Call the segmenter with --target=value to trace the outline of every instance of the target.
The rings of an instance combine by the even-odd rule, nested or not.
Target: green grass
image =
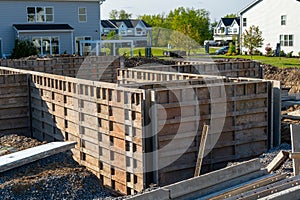
[[[247,59],[256,60],[264,64],[267,64],[281,68],[294,67],[300,67],[300,59],[298,58],[277,57],[256,56],[244,55],[231,56],[227,56],[223,55],[225,56],[214,56],[214,58],[242,58]]]

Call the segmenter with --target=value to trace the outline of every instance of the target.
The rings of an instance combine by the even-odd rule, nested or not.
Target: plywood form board
[[[160,149],[158,156],[159,164],[162,166],[174,159],[174,163],[164,168],[159,171],[160,185],[165,185],[166,176],[176,178],[175,174],[185,171],[187,174],[195,166],[196,158],[196,151],[199,138],[201,134],[202,126],[205,123],[209,124],[211,115],[215,124],[221,122],[224,117],[225,126],[221,134],[223,139],[229,137],[228,142],[223,145],[218,144],[217,148],[211,148],[215,145],[216,141],[211,143],[210,154],[204,159],[203,164],[209,165],[244,158],[248,158],[259,155],[267,150],[268,134],[268,108],[268,82],[257,82],[225,83],[224,89],[217,88],[221,86],[203,86],[177,87],[165,89],[154,89],[151,98],[153,103],[161,105],[156,107],[157,118],[155,127],[158,139],[158,148]],[[220,106],[230,106],[223,115],[217,111],[222,109]],[[222,105],[221,99],[224,92],[226,93],[226,102]],[[206,112],[203,117],[199,111],[199,105],[201,105],[202,110]],[[212,137],[219,138],[218,134],[212,130]],[[165,148],[169,144],[174,144],[174,148]],[[217,101],[218,103],[214,105],[212,101]],[[211,106],[217,106],[213,110]],[[208,92],[214,90],[213,94]],[[192,146],[186,146],[187,143]],[[195,140],[192,138],[196,135]]]
[[[248,61],[226,62],[196,62],[182,61],[184,62],[179,62],[175,65],[143,66],[136,68],[144,69],[162,71],[172,72],[189,73],[211,75],[215,75],[235,77],[240,77],[263,78],[263,70],[259,63],[254,61]]]
[[[11,134],[20,134],[30,136],[30,131],[29,108],[29,97],[28,80],[28,76],[25,74],[9,74],[11,75],[5,74],[7,75],[0,75],[0,131],[1,131],[0,135]]]
[[[70,78],[59,79],[60,77],[54,75],[38,74],[40,75],[33,75],[32,91],[37,90],[32,97],[33,101],[37,102],[41,101],[46,108],[46,110],[40,106],[33,107],[33,117],[34,121],[33,125],[34,131],[40,131],[46,137],[60,138],[65,139],[67,132],[69,141],[71,139],[78,141],[76,148],[81,152],[77,160],[88,168],[97,175],[108,178],[110,182],[109,186],[125,194],[129,189],[132,191],[140,191],[144,188],[143,161],[142,153],[143,149],[142,136],[143,114],[142,110],[143,106],[143,91],[134,89],[119,88],[112,84],[99,83],[85,80],[80,81]],[[114,173],[122,173],[127,175],[120,177],[103,172],[100,168],[99,161],[103,167],[104,163],[114,168]],[[48,119],[43,118],[48,116],[52,116],[52,122],[49,123]],[[127,154],[131,152],[140,154],[135,156]],[[131,157],[135,157],[133,161],[129,161]],[[71,88],[67,87],[71,84]],[[45,113],[47,111],[51,114]],[[50,127],[46,128],[48,124]]]

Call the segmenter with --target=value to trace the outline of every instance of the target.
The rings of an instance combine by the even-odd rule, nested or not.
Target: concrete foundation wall
[[[13,74],[11,75],[0,75],[0,135],[11,134],[19,134],[23,135],[30,136],[30,132],[29,103],[28,75],[24,74]]]

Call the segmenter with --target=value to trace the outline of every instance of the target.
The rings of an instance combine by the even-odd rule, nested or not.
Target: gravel
[[[20,200],[27,199],[32,200],[39,199],[37,200],[62,199],[78,199],[82,200],[112,198],[112,194],[106,189],[101,186],[101,181],[84,167],[79,165],[78,163],[73,160],[71,152],[69,151],[54,155],[50,157],[23,166],[6,172],[0,173],[0,200],[12,200],[16,199]],[[13,135],[6,137],[12,139],[16,142],[11,144],[16,149],[17,144],[22,147],[27,146],[29,149],[28,142],[30,140],[32,145],[41,144],[40,142],[24,137],[22,142],[19,136]],[[0,142],[5,140],[1,136]],[[4,143],[0,143],[1,146]],[[8,145],[6,142],[6,148]]]

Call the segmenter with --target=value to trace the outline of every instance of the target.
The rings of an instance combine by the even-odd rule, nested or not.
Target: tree
[[[22,40],[16,39],[15,42],[15,47],[13,49],[12,53],[11,58],[17,59],[19,58],[26,57],[39,54],[36,48],[32,42],[28,40]]]
[[[235,14],[227,14],[227,15],[223,17],[225,18],[236,18],[238,16]]]
[[[120,11],[113,9],[115,10],[112,10],[109,14],[109,18],[112,19],[117,20],[115,19],[120,19],[124,20],[129,19],[133,16],[132,15],[131,13],[128,13],[124,10],[120,10]]]
[[[139,19],[143,20],[152,27],[152,45],[155,46],[167,46],[168,42],[170,38],[170,30],[169,24],[166,20],[166,18],[164,14],[159,14],[155,15],[146,15],[138,16]]]
[[[253,50],[258,48],[261,47],[262,47],[263,43],[262,32],[260,31],[258,26],[256,26],[252,25],[249,29],[250,30],[245,30],[245,31],[242,35],[242,42],[243,46],[249,49],[249,54],[251,55],[253,54]]]
[[[171,12],[168,15],[166,20],[169,21],[171,30],[175,30],[181,32],[185,34],[200,44],[204,44],[202,43],[211,36],[210,31],[210,25],[209,12],[203,9],[196,9],[196,11],[193,7],[192,9],[189,8],[180,7]]]
[[[192,49],[195,49],[199,47],[199,44],[193,39],[186,34],[188,33],[192,34],[191,33],[192,26],[189,24],[185,24],[187,25],[183,25],[182,28],[181,32],[175,31],[172,32],[170,40],[170,44],[175,47],[180,49],[184,49],[187,53],[188,57],[190,54]]]

